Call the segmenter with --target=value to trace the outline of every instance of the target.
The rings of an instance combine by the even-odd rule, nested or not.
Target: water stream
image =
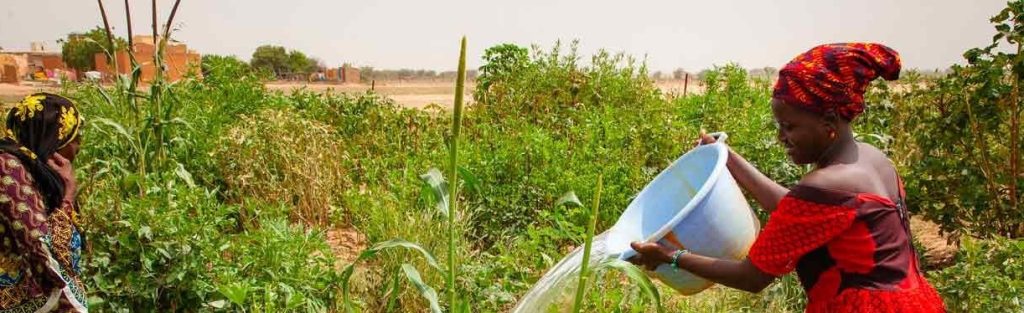
[[[547,272],[520,300],[512,312],[517,313],[524,313],[555,312],[567,310],[572,306],[572,298],[578,286],[579,273],[583,260],[583,247],[582,245],[569,254]],[[593,268],[598,264],[607,259],[618,257],[618,255],[610,253],[608,245],[608,232],[593,237],[589,268]]]

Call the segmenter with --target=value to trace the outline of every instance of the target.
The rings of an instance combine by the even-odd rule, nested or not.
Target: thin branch
[[[966,112],[968,116],[968,122],[973,134],[978,137],[977,141],[982,157],[978,160],[981,164],[982,173],[988,187],[990,193],[997,207],[1002,207],[1002,201],[1000,200],[998,188],[996,186],[996,178],[990,162],[988,141],[984,137],[984,133],[979,130],[978,122],[973,114],[971,102],[967,95],[963,95],[963,100],[966,107]]]
[[[1009,182],[1010,188],[1010,192],[1011,212],[1019,213],[1018,185],[1020,172],[1019,165],[1019,135],[1020,131],[1019,122],[1019,85],[1020,77],[1015,77],[1012,82],[1012,89],[1010,99],[1010,109],[1011,131],[1010,158],[1011,173]],[[1024,50],[1024,45],[1018,41],[1017,48],[1017,55],[1018,59]],[[1024,224],[1017,229],[1018,232],[1024,232]],[[1015,73],[1011,73],[1011,77],[1017,76]]]

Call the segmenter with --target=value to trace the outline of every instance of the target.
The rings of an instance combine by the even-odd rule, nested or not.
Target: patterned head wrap
[[[888,80],[898,79],[901,68],[901,61],[897,52],[884,45],[872,43],[838,43],[817,46],[793,59],[780,70],[779,77],[774,88],[773,97],[819,114],[833,112],[850,121],[864,111],[864,94],[870,82],[880,76]]]
[[[63,200],[64,184],[57,173],[46,163],[54,153],[75,141],[80,135],[83,120],[76,106],[71,100],[58,95],[46,93],[38,93],[26,97],[8,111],[6,128],[0,142],[0,150],[14,155],[19,158],[33,176],[47,206],[51,210],[59,207]]]

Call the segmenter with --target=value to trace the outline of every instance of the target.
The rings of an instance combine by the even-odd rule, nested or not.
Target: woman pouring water
[[[734,178],[771,216],[743,261],[711,258],[653,243],[632,242],[632,248],[639,253],[629,261],[652,270],[665,263],[723,285],[758,293],[779,277],[795,270],[807,295],[807,312],[944,312],[945,308],[939,296],[922,275],[912,245],[902,183],[893,165],[879,149],[855,140],[851,125],[864,110],[864,91],[874,78],[898,79],[901,59],[894,50],[879,44],[857,43],[820,45],[798,56],[781,69],[774,90],[771,106],[778,129],[778,139],[794,164],[811,164],[814,168],[794,186],[787,188],[770,179],[735,152],[730,152],[727,165]],[[699,144],[713,143],[713,137],[703,134]]]

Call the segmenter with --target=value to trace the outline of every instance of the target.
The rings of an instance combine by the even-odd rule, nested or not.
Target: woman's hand
[[[695,141],[695,146],[710,144],[717,142],[717,140],[712,136],[708,134],[703,130],[701,130],[698,140]]]
[[[72,163],[64,157],[58,153],[54,153],[47,162],[57,173],[64,182],[65,188],[63,198],[66,201],[73,201],[77,192],[77,184]]]
[[[636,251],[638,254],[627,260],[636,265],[641,266],[650,271],[652,271],[662,264],[673,262],[672,255],[675,251],[675,250],[657,243],[632,242],[631,245],[632,249]]]

